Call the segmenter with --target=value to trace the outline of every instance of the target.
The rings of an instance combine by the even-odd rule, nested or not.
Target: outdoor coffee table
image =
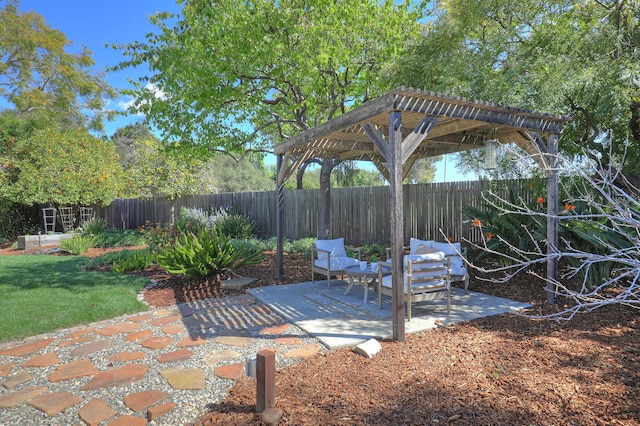
[[[359,265],[348,266],[344,268],[344,274],[349,278],[349,285],[344,294],[348,294],[351,289],[355,285],[363,285],[364,291],[364,299],[363,301],[366,305],[368,298],[368,290],[370,285],[375,284],[378,276],[378,271],[373,271],[370,264],[367,264],[366,269],[362,270]],[[382,267],[382,275],[385,276],[391,274],[391,269],[388,267]]]

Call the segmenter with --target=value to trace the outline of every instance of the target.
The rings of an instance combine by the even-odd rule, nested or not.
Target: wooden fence
[[[531,195],[521,189],[528,186],[527,181],[472,181],[462,182],[405,185],[403,189],[404,225],[404,238],[407,243],[411,237],[425,239],[444,240],[442,233],[456,241],[466,238],[476,242],[479,238],[478,230],[473,228],[462,212],[463,205],[481,207],[483,192],[491,186],[491,190],[506,198],[509,189],[514,189],[524,196]],[[172,200],[154,198],[149,200],[129,199],[117,199],[108,207],[94,206],[96,217],[104,219],[111,227],[118,229],[136,229],[147,222],[164,224],[173,222],[183,207],[212,211],[221,206],[232,206],[235,211],[249,217],[257,223],[260,238],[274,237],[276,233],[276,191],[213,194],[198,196],[187,196]],[[331,237],[344,237],[348,244],[376,243],[386,245],[390,240],[390,203],[389,186],[373,187],[331,188]],[[284,237],[289,240],[316,236],[318,211],[322,202],[320,190],[286,190],[285,195],[284,222]]]

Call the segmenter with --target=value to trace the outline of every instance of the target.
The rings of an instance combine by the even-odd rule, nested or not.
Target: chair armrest
[[[326,250],[317,248],[315,245],[312,245],[311,252],[311,257],[312,267],[316,266],[315,265],[315,260],[320,260],[318,256],[316,256],[320,253],[326,253],[327,255],[326,259],[327,261],[327,267],[324,269],[330,270],[330,263],[331,251]]]

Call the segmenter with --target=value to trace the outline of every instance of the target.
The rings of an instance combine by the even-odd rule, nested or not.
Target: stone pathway
[[[325,349],[319,342],[248,295],[224,299],[211,299],[190,304],[182,304],[170,309],[156,309],[146,312],[0,345],[0,425],[26,424],[61,425],[71,424],[104,425],[168,425],[187,424],[196,420],[206,411],[206,405],[222,399],[236,380],[245,374],[247,362],[260,350],[271,349],[276,353],[277,368],[294,364]]]

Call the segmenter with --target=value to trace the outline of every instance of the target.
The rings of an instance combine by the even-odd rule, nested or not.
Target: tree
[[[629,146],[623,170],[631,182],[640,182],[640,91],[638,85],[640,42],[640,2],[623,0],[575,2],[571,1],[508,0],[487,1],[448,0],[439,2],[436,18],[425,25],[423,37],[409,49],[405,57],[399,62],[392,80],[414,87],[442,92],[535,110],[567,114],[571,119],[560,136],[560,148],[569,156],[583,154],[583,149],[593,157],[602,156],[605,162],[615,162]]]
[[[149,129],[146,125],[141,122],[136,122],[138,123],[129,124],[122,128],[118,128],[110,138],[110,142],[114,143],[119,156],[120,162],[125,170],[130,168],[133,164],[139,160],[135,142],[147,140],[152,140],[155,142],[159,142],[159,140]]]
[[[413,165],[404,181],[406,183],[410,183],[414,184],[419,183],[430,183],[434,181],[436,169],[435,164],[443,158],[442,156],[437,156],[435,157],[425,158],[417,160]]]
[[[260,157],[256,156],[251,157],[246,155],[236,158],[223,154],[217,154],[210,163],[210,168],[219,192],[269,191],[275,190],[275,183],[270,177]]]
[[[33,12],[19,13],[17,0],[8,0],[4,8],[0,10],[0,96],[13,105],[16,113],[23,116],[36,117],[50,124],[61,124],[66,127],[74,127],[86,125],[93,129],[101,130],[106,100],[115,97],[115,91],[103,80],[102,76],[91,74],[91,68],[94,64],[90,51],[85,48],[78,54],[67,53],[66,50],[71,43],[63,33],[48,26],[40,15]]]
[[[118,196],[122,182],[122,171],[113,144],[94,137],[85,129],[71,129],[63,131],[52,129],[36,130],[31,136],[18,140],[10,136],[6,137],[0,128],[0,140],[2,144],[0,151],[0,197],[27,205],[35,204],[68,205],[74,206],[101,203],[107,205]]]
[[[384,185],[384,179],[378,170],[374,170],[362,168],[357,168],[353,162],[349,161],[345,162],[342,162],[332,174],[332,186],[337,187],[377,186]]]
[[[421,8],[408,0],[404,2],[367,0],[357,2],[324,0],[308,3],[295,0],[242,2],[230,7],[226,1],[183,0],[183,16],[175,17],[167,13],[156,14],[151,21],[160,28],[157,34],[148,35],[146,43],[138,42],[116,47],[129,59],[119,64],[118,69],[148,63],[153,74],[137,80],[135,89],[124,92],[136,98],[131,111],[141,112],[167,136],[206,145],[211,150],[270,150],[272,145],[305,130],[327,121],[359,105],[390,88],[381,76],[398,56],[410,38],[417,34]],[[320,183],[324,196],[329,199],[330,184],[329,175],[340,160],[322,160]],[[321,221],[319,235],[328,233],[330,223]]]
[[[129,153],[136,159],[125,168],[125,174],[126,184],[123,197],[138,198],[164,197],[172,199],[181,196],[207,194],[217,192],[215,177],[209,169],[210,165],[207,161],[186,151],[177,151],[167,148],[164,143],[154,137],[147,139],[135,139]]]

